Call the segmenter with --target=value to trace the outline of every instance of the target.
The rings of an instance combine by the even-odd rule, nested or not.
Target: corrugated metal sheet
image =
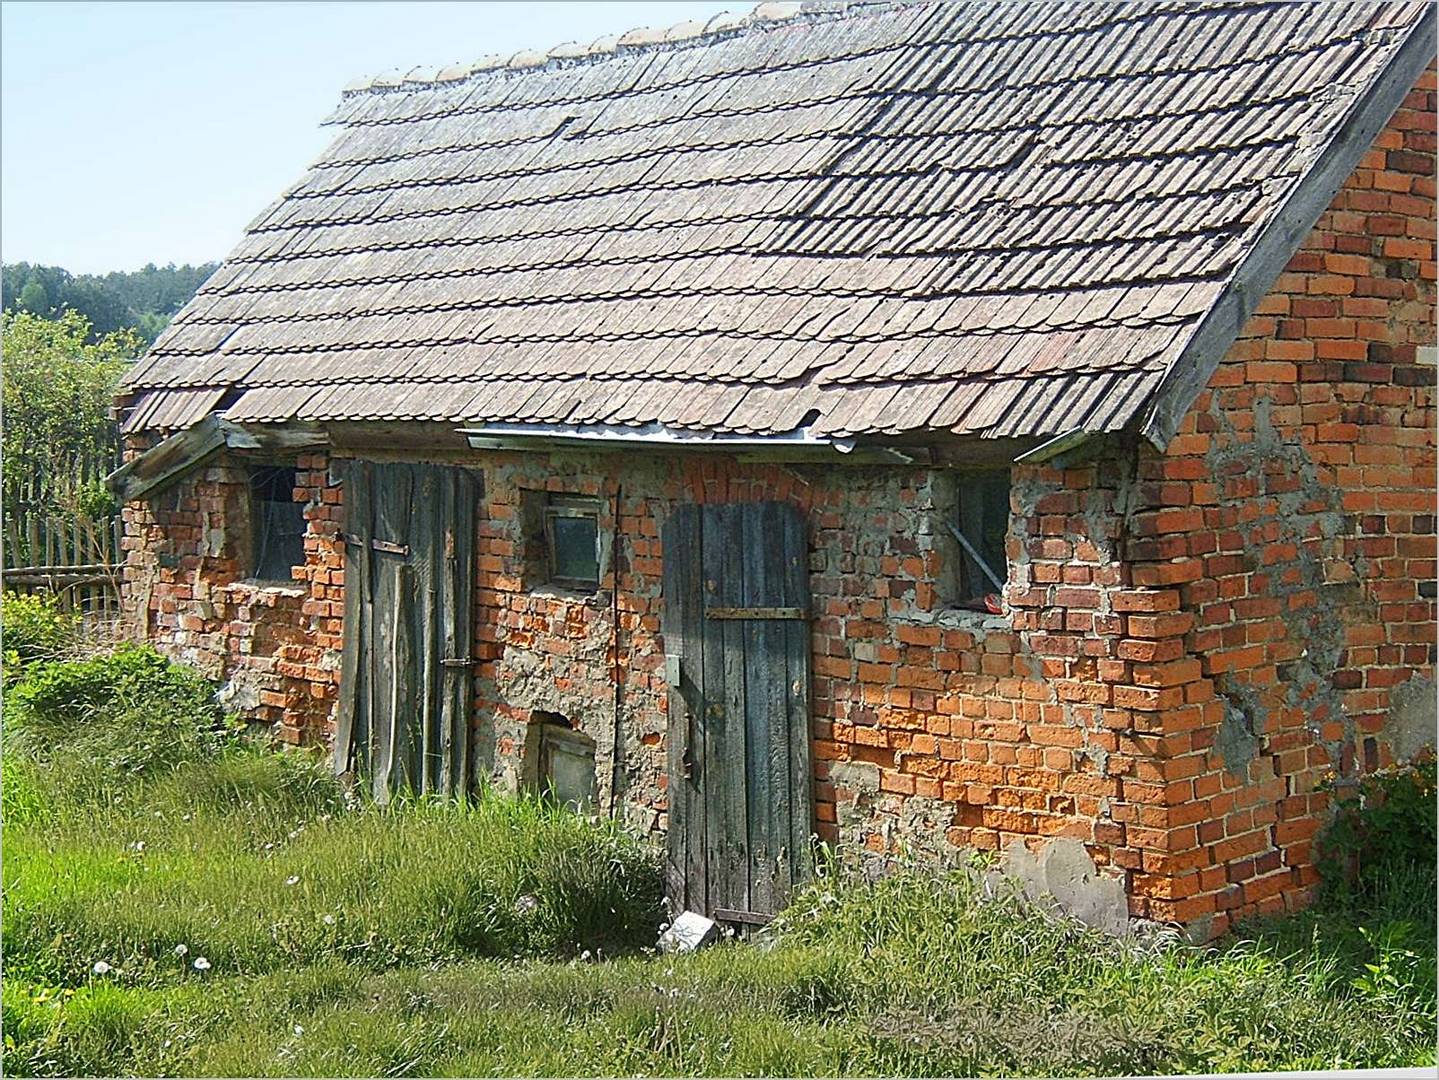
[[[604,423],[767,434],[810,422],[815,435],[903,434],[933,429],[993,436],[1054,434],[1079,424],[1112,431],[1130,423],[1288,191],[1400,40],[1385,28],[1413,26],[1420,3],[881,3],[750,24],[743,30],[526,69],[485,71],[454,82],[367,89],[347,96],[334,117],[339,136],[297,185],[257,218],[238,247],[132,373],[128,386],[144,392],[126,426],[157,427],[229,388],[244,390],[226,415],[248,421],[368,419]]]

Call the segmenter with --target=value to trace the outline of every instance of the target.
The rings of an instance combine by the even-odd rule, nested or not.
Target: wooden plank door
[[[407,463],[343,462],[346,557],[341,692],[335,743],[335,770],[368,783],[378,801],[387,801],[396,790],[463,796],[470,788],[469,714],[471,693],[470,656],[477,480],[462,468]]]
[[[735,922],[762,922],[784,906],[794,885],[809,875],[813,821],[813,796],[810,731],[810,673],[809,594],[806,521],[799,509],[779,501],[677,507],[666,523],[662,538],[664,565],[664,634],[669,692],[667,894],[676,906]]]

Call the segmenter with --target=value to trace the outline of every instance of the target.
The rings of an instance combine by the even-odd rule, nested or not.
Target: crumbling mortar
[[[1287,440],[1272,422],[1273,401],[1260,393],[1251,406],[1254,423],[1250,439],[1242,442],[1214,394],[1208,412],[1226,437],[1213,439],[1205,460],[1214,476],[1243,475],[1254,480],[1265,499],[1273,501],[1274,511],[1245,523],[1250,533],[1271,525],[1278,526],[1285,541],[1295,544],[1296,558],[1286,565],[1298,572],[1300,580],[1292,586],[1281,586],[1277,566],[1266,568],[1276,590],[1286,595],[1310,589],[1316,599],[1310,608],[1282,607],[1279,615],[1291,640],[1305,642],[1301,657],[1282,668],[1286,706],[1305,710],[1306,725],[1317,742],[1322,736],[1317,714],[1339,718],[1345,739],[1321,741],[1332,762],[1341,762],[1344,742],[1355,746],[1357,735],[1354,719],[1345,711],[1342,692],[1333,684],[1332,673],[1341,667],[1346,652],[1344,622],[1335,587],[1325,582],[1324,555],[1317,555],[1306,539],[1307,525],[1316,524],[1326,542],[1336,540],[1347,532],[1340,491],[1320,481],[1317,466],[1299,442]],[[1257,753],[1267,750],[1265,734],[1271,720],[1259,694],[1242,691],[1240,682],[1227,675],[1215,684],[1230,706],[1244,716]],[[1271,493],[1263,491],[1267,468],[1280,461],[1286,474],[1300,478],[1295,491]],[[1226,708],[1231,750],[1242,757],[1245,741]],[[1223,508],[1244,505],[1248,498],[1226,498],[1221,490],[1218,505]],[[1252,545],[1244,549],[1247,566],[1256,558]],[[1326,505],[1328,510],[1300,512],[1307,505]],[[1235,462],[1243,466],[1242,475],[1227,472]],[[1346,588],[1347,599],[1359,599],[1359,590]],[[1355,570],[1363,576],[1368,568],[1357,564]]]

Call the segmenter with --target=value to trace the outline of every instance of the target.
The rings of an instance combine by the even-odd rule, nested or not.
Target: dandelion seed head
[[[93,974],[100,976],[110,973],[113,969],[106,961],[101,960],[94,963],[92,970]]]
[[[183,943],[176,945],[173,951],[177,957],[183,957],[188,954],[189,950],[187,945]]]
[[[330,914],[323,915],[323,922],[327,925],[334,926],[336,921],[334,915]]]
[[[195,970],[205,972],[211,968],[211,964],[206,957],[200,956],[195,959],[192,965]]]
[[[299,883],[300,879],[298,875],[294,875],[286,879],[285,886],[293,886]]]

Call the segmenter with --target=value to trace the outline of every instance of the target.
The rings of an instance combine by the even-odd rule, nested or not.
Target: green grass
[[[463,808],[418,801],[387,808],[347,804],[321,767],[304,755],[271,753],[240,740],[201,743],[187,761],[115,773],[75,749],[115,740],[92,731],[83,739],[4,757],[3,1071],[12,1075],[837,1075],[1115,1074],[1417,1065],[1435,1061],[1434,864],[1421,860],[1371,879],[1383,886],[1335,895],[1311,914],[1248,928],[1213,947],[1193,948],[1168,935],[1146,943],[1118,941],[1036,912],[1010,891],[988,896],[974,873],[902,874],[871,883],[828,870],[765,935],[678,958],[645,950],[659,928],[658,869],[652,852],[618,829],[539,803],[486,796]]]

